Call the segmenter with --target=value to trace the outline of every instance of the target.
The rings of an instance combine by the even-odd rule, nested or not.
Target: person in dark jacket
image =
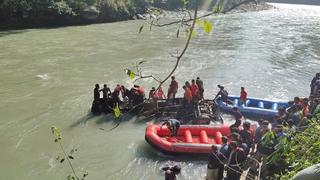
[[[163,171],[165,171],[165,180],[176,180],[176,175],[178,175],[181,171],[181,167],[178,165],[174,165],[173,167],[167,166],[162,168]]]
[[[180,121],[179,121],[175,119],[169,119],[169,120],[163,123],[162,126],[167,126],[167,127],[170,131],[170,135],[173,136],[177,136],[178,131],[180,126]]]
[[[94,93],[94,99],[95,101],[99,101],[100,97],[99,84],[95,84]]]
[[[243,117],[243,116],[237,107],[233,107],[232,109],[232,113],[235,119],[235,123],[234,124],[230,126],[230,129],[234,128],[238,128],[241,124]]]
[[[215,96],[214,100],[215,100],[220,96],[223,102],[228,103],[228,93],[225,89],[224,86],[219,85],[217,86],[220,90],[216,96]]]
[[[241,140],[242,140],[242,143],[244,143],[248,146],[247,147],[245,150],[246,155],[248,155],[251,149],[252,147],[253,149],[254,140],[254,136],[252,130],[250,128],[251,125],[250,122],[244,122],[243,125],[243,130],[242,130],[239,132]],[[254,151],[254,149],[251,150]]]
[[[227,176],[226,180],[239,180],[241,176],[242,172],[241,166],[242,166],[246,159],[246,157],[245,153],[243,149],[237,146],[237,142],[232,142],[231,141],[230,146],[232,150],[227,164],[228,166],[227,172]]]
[[[223,178],[224,162],[226,161],[226,157],[219,151],[218,152],[218,147],[215,145],[214,145],[210,148],[212,148],[212,152],[209,156],[207,168],[207,175],[206,180],[222,180]]]
[[[91,108],[91,112],[95,114],[100,114],[101,112],[100,94],[99,88],[99,84],[95,84],[94,93],[94,98]]]
[[[109,98],[110,95],[111,97],[111,90],[106,86],[108,85],[104,84],[103,87],[104,88],[98,91],[102,91],[104,101],[105,100]]]
[[[203,81],[199,78],[201,77],[197,77],[196,82],[197,86],[198,84],[199,91],[199,95],[200,99],[203,99],[204,97],[204,90]]]

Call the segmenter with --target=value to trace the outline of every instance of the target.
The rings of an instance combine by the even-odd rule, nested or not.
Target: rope
[[[213,153],[214,156],[218,159],[219,163],[224,165],[226,167],[232,170],[237,173],[238,173],[242,176],[243,176],[242,173],[244,173],[235,169],[229,165],[224,163],[217,155]],[[253,175],[250,173],[246,174],[250,176],[246,177],[250,180],[257,180],[254,178],[252,178],[256,176],[254,175]],[[239,167],[238,168],[242,170],[243,171],[244,171],[240,166],[240,164],[238,163],[234,165]],[[231,157],[231,154],[230,155]]]

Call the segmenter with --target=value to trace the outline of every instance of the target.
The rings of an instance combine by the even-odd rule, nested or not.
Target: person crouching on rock
[[[169,119],[169,120],[163,123],[161,127],[164,126],[165,126],[169,129],[170,133],[170,136],[177,136],[178,131],[180,126],[180,121],[179,121],[175,119]]]

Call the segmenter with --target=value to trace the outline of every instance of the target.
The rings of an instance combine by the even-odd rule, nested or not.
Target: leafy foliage
[[[148,5],[153,1],[149,0],[0,0],[0,20],[19,19],[24,20],[29,19],[33,19],[37,20],[39,19],[48,20],[57,19],[62,20],[61,17],[63,17],[67,19],[71,17],[71,18],[86,19],[86,15],[91,9],[96,9],[96,12],[91,11],[91,13],[97,13],[95,20],[115,20],[128,19],[132,18],[135,14],[140,13],[145,13]]]
[[[83,180],[88,176],[88,172],[87,171],[83,173],[81,178],[80,179],[76,172],[71,161],[75,159],[73,155],[77,150],[78,149],[71,149],[69,153],[67,153],[62,144],[62,139],[61,130],[55,126],[52,126],[51,129],[52,134],[54,138],[54,142],[58,144],[63,154],[56,157],[56,160],[61,164],[65,162],[66,159],[73,173],[72,175],[68,175],[67,178],[69,180]]]
[[[122,114],[118,104],[117,103],[114,109],[114,115],[117,120],[121,115]]]
[[[279,152],[273,155],[284,160],[285,160],[286,170],[283,172],[276,175],[277,179],[281,177],[282,180],[288,180],[292,178],[296,174],[300,171],[308,167],[320,162],[320,158],[319,154],[320,150],[320,143],[319,139],[320,135],[320,125],[314,120],[307,129],[300,131],[292,132],[291,136],[292,136],[291,140],[286,144],[282,151],[277,151]]]

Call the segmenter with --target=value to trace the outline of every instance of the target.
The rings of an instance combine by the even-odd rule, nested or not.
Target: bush
[[[275,176],[284,180],[288,180],[292,178],[296,174],[300,171],[308,167],[320,162],[320,158],[319,154],[320,150],[320,140],[319,142],[320,134],[320,125],[315,121],[311,122],[309,127],[302,131],[293,132],[291,140],[288,143],[286,148],[282,151],[275,155],[285,160],[286,170],[283,172],[276,175]]]

